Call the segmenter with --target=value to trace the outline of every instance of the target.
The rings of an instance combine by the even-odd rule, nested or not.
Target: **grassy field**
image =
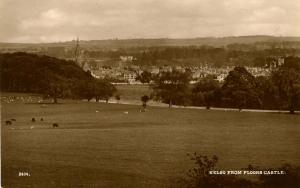
[[[296,165],[300,165],[300,136],[300,115],[268,113],[234,112],[213,111],[190,109],[172,109],[157,107],[150,107],[146,113],[139,112],[139,106],[129,105],[76,102],[64,104],[50,105],[28,104],[2,104],[2,130],[2,184],[6,187],[143,187],[163,187],[167,185],[177,176],[182,176],[193,164],[185,154],[195,152],[207,155],[216,154],[220,159],[218,166],[223,169],[233,169],[246,167],[249,163],[267,168],[276,167],[286,162]],[[4,121],[13,118],[17,120],[10,126],[3,125]],[[19,177],[18,172],[28,172],[31,176]],[[58,123],[60,128],[52,128],[52,123]],[[32,117],[36,118],[36,122],[31,122]],[[39,118],[45,119],[42,123]]]
[[[149,86],[150,85],[116,85],[117,90],[121,97],[121,101],[135,103],[141,103],[140,100],[143,95],[148,95],[149,97],[152,91]]]

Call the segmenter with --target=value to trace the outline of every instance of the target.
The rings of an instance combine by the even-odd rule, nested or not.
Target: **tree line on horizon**
[[[245,44],[241,43],[231,43],[225,46],[202,45],[198,44],[193,46],[167,46],[169,45],[157,46],[153,45],[149,46],[138,46],[130,47],[122,46],[114,48],[105,47],[99,48],[94,46],[90,47],[83,45],[84,52],[80,54],[83,57],[89,59],[89,64],[93,67],[97,67],[97,62],[92,59],[99,59],[103,60],[103,63],[107,65],[118,64],[120,60],[120,56],[131,56],[135,59],[130,63],[140,66],[158,66],[169,65],[192,66],[198,66],[201,64],[217,67],[236,66],[249,66],[264,67],[269,64],[277,57],[294,56],[300,54],[300,42],[294,41],[278,41],[276,42],[269,42],[249,43]],[[55,54],[44,52],[40,52],[37,54],[50,54],[56,57],[63,58],[73,58],[75,49],[71,47],[60,51]]]
[[[267,66],[274,60],[273,57],[282,57],[300,54],[300,49],[288,45],[282,48],[275,47],[281,44],[277,43],[271,48],[263,49],[259,49],[253,44],[231,44],[224,47],[200,46],[158,46],[146,47],[124,48],[120,48],[112,50],[103,50],[99,49],[93,50],[87,50],[83,53],[86,57],[113,60],[118,61],[121,56],[131,56],[135,57],[133,64],[141,66],[155,66],[170,65],[193,66],[199,66],[199,61],[210,66],[218,67],[231,66],[250,66],[263,67]],[[91,64],[96,63],[91,60]]]

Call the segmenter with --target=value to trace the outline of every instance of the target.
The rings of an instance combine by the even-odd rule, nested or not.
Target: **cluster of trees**
[[[293,113],[300,108],[300,58],[296,57],[287,57],[285,61],[284,65],[273,71],[270,76],[265,76],[255,77],[243,67],[238,66],[231,70],[223,83],[221,84],[212,77],[208,76],[202,79],[197,83],[193,85],[189,84],[190,76],[187,72],[183,73],[176,71],[162,73],[154,79],[154,83],[151,85],[155,98],[165,103],[168,103],[171,108],[172,104],[181,105],[206,106],[208,109],[212,106],[217,107],[236,108],[241,109],[245,108],[260,109],[273,109],[288,110]]]
[[[178,71],[174,70],[171,72],[164,72],[155,78],[155,83],[151,85],[151,86],[153,90],[153,94],[152,94],[157,100],[161,100],[164,103],[168,103],[170,108],[174,104],[181,104],[186,105],[189,94],[189,87],[190,75],[186,73],[182,73]]]
[[[80,81],[75,88],[76,93],[77,91],[77,96],[79,96],[84,99],[86,99],[89,101],[94,98],[97,101],[95,102],[99,102],[99,100],[105,100],[107,104],[108,102],[108,101],[117,91],[117,90],[114,85],[111,84],[111,83],[104,80],[95,79],[92,81]],[[116,98],[118,98],[117,95]]]
[[[14,92],[29,92],[42,94],[46,97],[53,98],[55,104],[58,98],[74,98],[89,99],[95,98],[97,101],[103,99],[107,101],[116,92],[116,88],[111,84],[105,80],[94,79],[89,72],[83,71],[79,66],[72,61],[68,61],[46,56],[40,56],[24,53],[15,53],[11,54],[0,54],[0,64],[1,86],[1,91]]]

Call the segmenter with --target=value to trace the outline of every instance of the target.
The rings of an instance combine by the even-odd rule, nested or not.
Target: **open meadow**
[[[171,109],[160,107],[149,107],[147,112],[140,112],[140,106],[132,105],[79,102],[74,101],[61,104],[1,104],[2,164],[2,184],[6,187],[147,187],[165,187],[177,177],[185,175],[186,171],[194,165],[185,154],[195,152],[205,155],[217,155],[220,160],[218,167],[222,169],[238,169],[251,164],[267,168],[277,167],[286,162],[295,165],[300,165],[300,125],[300,115],[294,115],[271,113],[239,112],[232,112],[179,108],[181,109]],[[16,119],[11,125],[5,125],[5,120]],[[31,176],[19,176],[19,172],[26,172]],[[53,128],[52,123],[58,123],[59,127]],[[36,121],[32,122],[33,117]]]
[[[143,85],[135,85],[123,84],[125,85],[119,84],[121,85],[115,85],[118,91],[118,93],[120,96],[122,102],[124,103],[128,103],[141,104],[141,98],[143,95],[147,95],[150,96],[152,89],[147,84]],[[152,103],[154,102],[152,101],[151,101]]]

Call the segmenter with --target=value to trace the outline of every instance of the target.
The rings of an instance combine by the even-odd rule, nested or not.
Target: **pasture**
[[[140,100],[143,95],[148,95],[149,97],[152,91],[152,89],[148,86],[150,85],[115,85],[121,97],[121,101],[126,103],[127,102],[137,104],[141,104],[141,100]]]
[[[147,112],[139,112],[140,106],[119,104],[111,104],[80,102],[70,102],[63,104],[6,104],[2,104],[1,120],[2,148],[2,186],[7,187],[161,187],[167,186],[175,177],[182,176],[193,164],[185,154],[195,152],[206,155],[217,155],[220,160],[218,167],[222,169],[237,169],[252,164],[267,168],[279,166],[286,162],[296,165],[300,165],[300,136],[300,115],[294,115],[271,113],[237,112],[214,111],[194,109],[171,109],[160,107],[149,107]],[[17,120],[6,126],[4,122],[13,118]],[[19,172],[27,172],[29,176],[19,176]],[[58,123],[59,127],[52,128],[53,123]],[[31,121],[34,116],[36,122]]]

